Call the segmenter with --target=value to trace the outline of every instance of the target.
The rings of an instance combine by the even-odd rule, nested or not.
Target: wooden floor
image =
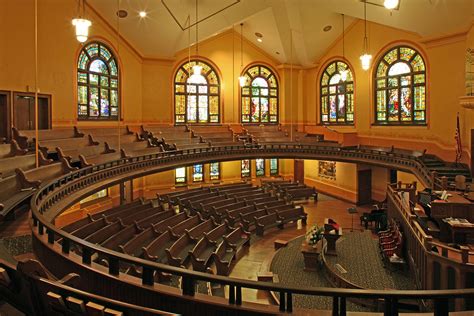
[[[299,222],[298,226],[288,226],[281,230],[275,229],[271,230],[262,238],[257,240],[247,249],[241,252],[230,276],[236,278],[252,280],[257,280],[257,273],[260,272],[268,271],[274,252],[274,240],[278,239],[289,240],[293,239],[306,233],[306,229],[315,224],[319,226],[323,225],[325,218],[331,218],[343,227],[343,232],[351,230],[352,226],[352,216],[348,213],[347,209],[355,205],[340,200],[324,198],[316,203],[312,201],[302,203],[308,216],[307,226],[302,226]],[[243,289],[243,296],[244,300],[265,304],[269,304],[269,297],[267,292],[247,289]],[[370,206],[357,207],[358,214],[353,214],[353,224],[354,230],[363,230],[359,218],[361,214],[371,209],[371,205]]]

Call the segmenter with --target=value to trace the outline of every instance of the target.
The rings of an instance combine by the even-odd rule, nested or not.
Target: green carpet
[[[27,235],[11,237],[7,237],[0,239],[4,246],[11,255],[14,256],[32,252],[32,238],[30,234]]]
[[[361,286],[365,286],[368,284],[375,285],[370,288],[388,288],[413,289],[414,285],[410,278],[402,274],[404,273],[390,272],[383,268],[378,252],[377,240],[371,239],[370,232],[360,233],[345,234],[337,243],[337,251],[346,253],[342,258],[325,256],[334,264],[339,263],[349,272],[343,276],[345,277],[350,273],[354,274],[358,270],[365,270],[369,276],[370,283],[362,282]],[[289,286],[314,287],[331,287],[330,283],[325,279],[323,268],[318,272],[308,272],[303,270],[304,266],[303,257],[300,251],[300,246],[304,237],[300,237],[290,242],[287,247],[280,249],[275,255],[270,268],[272,272],[278,274],[280,283]],[[299,308],[314,309],[332,309],[332,297],[321,297],[305,295],[294,295],[293,302],[294,306]],[[370,311],[369,308],[347,301],[347,309],[350,311]],[[351,281],[359,280],[362,281],[362,277]],[[368,266],[367,262],[374,263]],[[355,246],[350,245],[355,242]]]
[[[346,233],[337,241],[337,248],[338,256],[326,256],[327,263],[342,277],[363,288],[370,289],[377,289],[381,290],[386,289],[413,290],[416,289],[412,277],[408,272],[399,271],[390,271],[395,267],[384,267],[383,261],[379,251],[378,240],[373,238],[371,232],[367,230],[363,232]],[[339,263],[348,273],[342,273],[334,266]]]

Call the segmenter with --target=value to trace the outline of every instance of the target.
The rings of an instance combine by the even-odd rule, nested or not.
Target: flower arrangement
[[[306,240],[309,245],[313,245],[317,244],[318,241],[322,239],[324,230],[324,227],[319,227],[319,226],[315,224],[310,228],[306,234]]]

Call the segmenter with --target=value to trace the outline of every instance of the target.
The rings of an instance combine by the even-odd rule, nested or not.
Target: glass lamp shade
[[[398,4],[399,4],[399,0],[384,0],[384,7],[387,9],[391,10],[397,8]]]
[[[206,82],[206,80],[201,74],[202,67],[198,65],[195,65],[191,68],[193,69],[193,73],[188,79],[188,83],[199,84],[205,84]]]
[[[343,82],[345,82],[347,79],[348,72],[347,70],[344,70],[340,71],[340,77]]]
[[[76,30],[76,37],[79,42],[83,43],[87,41],[89,30],[90,25],[91,27],[91,21],[90,21],[86,19],[78,18],[72,20],[72,24],[75,26]]]
[[[372,60],[372,55],[365,53],[360,57],[360,58],[363,70],[367,70],[370,68],[371,58]]]
[[[245,76],[240,76],[239,79],[239,83],[240,87],[244,87],[246,85],[247,81]]]

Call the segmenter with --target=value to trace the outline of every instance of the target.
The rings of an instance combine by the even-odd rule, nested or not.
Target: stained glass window
[[[174,85],[175,119],[175,123],[179,124],[196,123],[200,123],[204,124],[211,123],[220,123],[220,115],[219,111],[220,105],[220,81],[215,70],[210,65],[203,61],[192,60],[183,64],[178,70],[175,76]],[[203,80],[199,82],[191,82],[188,80],[196,64],[202,67],[201,72]]]
[[[193,182],[202,182],[203,180],[203,164],[196,164],[198,165],[193,165],[193,174],[192,172],[193,178]]]
[[[243,178],[250,177],[251,173],[250,168],[250,160],[246,159],[241,161],[241,177]]]
[[[219,180],[220,178],[220,163],[218,162],[213,162],[215,163],[210,163],[209,168],[210,166],[210,179],[213,180]]]
[[[265,66],[261,65],[255,65],[246,70],[243,75],[246,80],[246,85],[241,88],[241,119],[242,123],[278,123],[278,98],[279,94],[278,87],[278,82],[276,77],[272,70]]]
[[[375,90],[375,122],[379,124],[426,124],[426,71],[424,61],[422,57],[415,49],[405,46],[401,46],[390,49],[379,61],[374,74]]]
[[[119,113],[119,70],[114,56],[109,48],[102,43],[96,42],[91,42],[84,46],[79,55],[77,66],[77,91],[78,113],[78,119],[87,120],[117,120]]]
[[[270,159],[270,174],[271,176],[276,175],[280,174],[279,173],[278,159],[274,158],[272,159]]]
[[[354,84],[352,72],[349,66],[342,61],[334,61],[329,64],[324,71],[321,77],[320,86],[320,115],[322,124],[338,124],[340,125],[353,124],[354,120]],[[342,80],[341,72],[346,72],[347,76],[345,81]]]
[[[256,159],[256,176],[264,176],[265,174],[265,160],[263,159]]]
[[[175,183],[178,184],[185,184],[187,181],[186,171],[186,167],[175,168]]]

